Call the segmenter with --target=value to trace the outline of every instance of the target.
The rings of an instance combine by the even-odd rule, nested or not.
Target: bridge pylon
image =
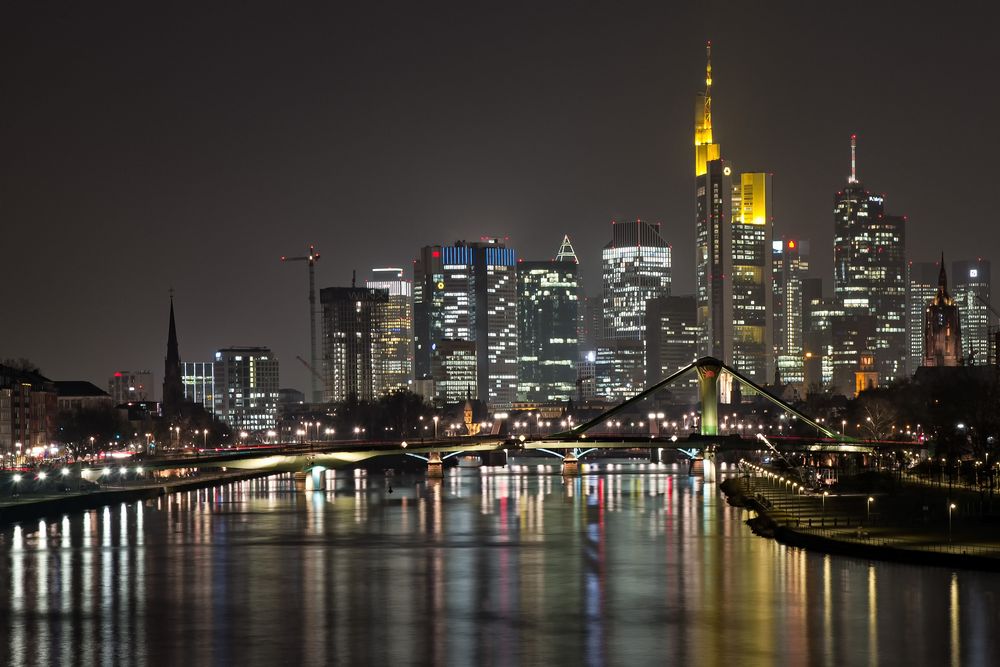
[[[426,475],[427,478],[443,478],[443,463],[440,452],[434,451],[428,454],[427,470]]]
[[[701,416],[700,433],[704,436],[718,436],[718,408],[719,394],[718,381],[724,365],[717,359],[710,357],[703,357],[696,362],[696,369],[698,377],[701,408]],[[713,484],[717,482],[716,463],[716,445],[712,443],[707,443],[703,450],[703,476],[705,484]]]

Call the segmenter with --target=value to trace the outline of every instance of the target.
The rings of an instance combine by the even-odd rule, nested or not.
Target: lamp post
[[[439,416],[436,415],[432,417],[434,424],[434,435],[436,441],[438,438],[438,430]]]
[[[871,516],[870,511],[871,504],[874,502],[874,498],[870,496],[867,499],[867,504],[866,508],[867,512],[867,519],[870,521]]]
[[[952,541],[952,517],[953,511],[956,507],[955,503],[950,503],[948,510],[948,540],[950,544]]]
[[[825,526],[825,504],[826,498],[830,492],[824,490],[822,496],[822,518],[821,520],[823,525]]]

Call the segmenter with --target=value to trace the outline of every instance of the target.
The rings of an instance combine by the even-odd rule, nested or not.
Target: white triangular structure
[[[578,258],[569,239],[568,235],[564,235],[564,238],[561,244],[556,257],[556,261],[571,261],[575,263],[579,263]]]

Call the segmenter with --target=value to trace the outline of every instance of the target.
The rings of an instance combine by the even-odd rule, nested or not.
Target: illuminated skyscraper
[[[376,345],[382,358],[382,379],[380,385],[375,388],[375,393],[379,395],[410,387],[413,380],[413,321],[412,282],[403,278],[403,268],[377,268],[372,270],[372,278],[365,284],[368,289],[380,289],[387,292],[388,298]]]
[[[905,217],[886,215],[884,208],[884,197],[865,190],[857,178],[855,153],[856,139],[852,134],[851,143],[852,151],[851,172],[845,189],[836,195],[834,210],[835,225],[834,252],[834,294],[842,300],[846,312],[870,315],[871,330],[862,327],[855,329],[859,338],[845,347],[844,361],[848,361],[846,351],[848,347],[858,353],[867,351],[875,354],[876,368],[883,382],[905,375],[908,352],[906,329],[906,297],[907,289],[905,249]],[[859,359],[849,359],[852,386]],[[835,348],[841,341],[834,340]]]
[[[457,242],[452,246],[426,246],[414,263],[414,314],[415,368],[417,380],[432,379],[436,383],[443,378],[434,374],[434,355],[439,344],[445,340],[474,342],[476,350],[476,385],[470,393],[496,408],[508,407],[514,401],[517,388],[517,292],[515,252],[498,239],[486,239],[476,243]],[[446,395],[436,388],[438,398],[446,401]]]
[[[216,352],[213,372],[215,383],[215,413],[234,429],[252,433],[274,428],[276,424],[279,393],[279,368],[278,361],[267,347],[231,347]]]
[[[774,345],[781,382],[788,383],[803,381],[803,339],[804,305],[803,287],[808,266],[808,241],[784,240],[772,240],[773,325]]]
[[[739,185],[734,187],[733,214],[729,252],[731,267],[727,274],[731,276],[728,296],[732,304],[730,326],[732,333],[730,351],[723,356],[734,368],[760,384],[770,382],[773,368],[773,343],[772,320],[773,296],[772,281],[772,196],[771,175],[762,172],[740,173]]]
[[[321,340],[323,367],[324,400],[328,402],[343,401],[351,397],[363,400],[370,400],[380,394],[385,384],[385,370],[388,359],[383,345],[386,338],[386,313],[389,306],[389,290],[355,287],[330,287],[319,290],[322,311]]]
[[[939,264],[934,262],[908,262],[908,284],[907,307],[908,318],[907,325],[908,347],[908,358],[907,375],[912,376],[923,363],[924,349],[926,309],[937,293],[940,270]]]
[[[991,273],[989,261],[980,258],[975,260],[956,261],[952,263],[952,275],[954,299],[959,308],[964,360],[967,365],[982,365],[988,363],[990,343],[989,328],[989,311],[986,304],[991,302]]]
[[[645,387],[645,357],[644,348],[646,303],[649,299],[670,295],[671,275],[671,247],[660,237],[660,223],[637,222],[612,222],[612,240],[602,251],[603,297],[603,325],[597,352],[597,390],[599,395],[610,399],[623,398],[638,392]]]
[[[768,381],[773,359],[771,317],[772,294],[771,285],[772,188],[770,175],[762,172],[735,174],[731,164],[721,158],[721,146],[714,142],[711,109],[712,72],[709,45],[705,92],[697,95],[695,127],[696,227],[696,296],[699,333],[699,355],[716,356],[760,383]]]
[[[519,389],[518,399],[524,401],[565,401],[573,398],[576,393],[579,315],[579,294],[578,261],[566,237],[555,260],[547,261],[520,261],[517,268],[518,294]]]

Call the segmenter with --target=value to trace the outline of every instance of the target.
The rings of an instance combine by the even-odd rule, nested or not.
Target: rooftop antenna
[[[858,182],[856,174],[856,134],[851,134],[851,174],[847,182],[853,184]]]

